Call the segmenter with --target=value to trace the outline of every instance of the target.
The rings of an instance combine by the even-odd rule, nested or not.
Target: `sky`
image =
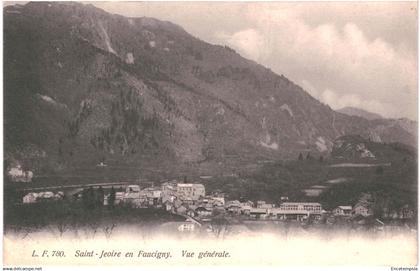
[[[173,22],[183,27],[187,32],[209,43],[227,45],[233,48],[243,56],[270,68],[275,72],[284,75],[302,87],[317,99],[335,109],[351,106],[356,107],[388,117],[396,118],[407,117],[417,121],[418,90],[417,35],[417,2],[117,2],[91,2],[96,6],[109,12],[131,17],[140,17],[145,16]]]

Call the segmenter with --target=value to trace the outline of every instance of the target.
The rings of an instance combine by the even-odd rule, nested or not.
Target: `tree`
[[[380,167],[377,167],[375,171],[377,175],[383,175],[384,171],[383,167],[382,166],[378,166]]]
[[[299,155],[298,160],[301,161],[303,160],[303,156],[302,153],[299,153]]]
[[[95,195],[95,205],[100,207],[103,206],[104,196],[104,191],[101,185],[96,192]]]
[[[88,209],[92,209],[95,207],[95,203],[94,192],[92,187],[87,188],[89,189],[84,189],[82,193],[82,201],[84,206]]]
[[[199,60],[199,61],[203,60],[203,56],[202,56],[201,52],[195,52],[194,56],[195,58],[195,60]]]
[[[114,206],[116,197],[116,192],[113,186],[111,188],[110,194],[108,200],[108,205],[112,208]]]
[[[102,229],[107,239],[109,239],[111,235],[113,230],[116,226],[116,224],[114,223],[108,223],[110,224],[105,224]]]
[[[211,222],[211,227],[213,232],[216,236],[217,237],[223,237],[223,233],[227,230],[229,224],[228,221],[223,215],[219,214],[214,217]],[[222,233],[222,236],[221,235]]]

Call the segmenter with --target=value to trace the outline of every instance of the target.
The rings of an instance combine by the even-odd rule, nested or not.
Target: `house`
[[[241,207],[246,206],[248,206],[253,207],[254,205],[254,203],[253,202],[248,200],[249,201],[242,202],[240,203]]]
[[[115,198],[114,205],[118,204],[123,202],[124,198],[124,192],[116,192],[115,194]]]
[[[185,204],[189,206],[190,205],[195,205],[193,204],[197,201],[195,201],[191,198],[188,198],[184,197],[179,199]]]
[[[212,215],[212,212],[213,210],[209,208],[203,207],[199,207],[194,211],[201,217],[206,217]]]
[[[260,219],[266,219],[268,217],[267,210],[267,209],[256,208],[252,208],[250,211],[250,216],[251,218]]]
[[[216,206],[224,206],[224,198],[214,197],[210,196],[206,196],[204,197],[199,197],[201,198],[197,201],[199,202],[200,206],[207,206],[211,207]]]
[[[177,231],[184,232],[191,232],[196,230],[196,224],[195,224],[191,222],[185,222],[180,225],[179,225],[177,229],[179,230]]]
[[[350,216],[352,212],[352,206],[339,206],[334,209],[333,209],[332,213],[337,216]]]
[[[288,201],[289,200],[288,196],[281,196],[280,199],[281,202]]]
[[[37,195],[38,197],[37,193],[30,192],[32,193],[29,193],[23,197],[23,202],[24,204],[35,203],[37,200]]]
[[[107,163],[106,165],[102,160],[100,163],[95,166],[100,167],[107,167]]]
[[[37,200],[46,201],[55,199],[55,196],[53,192],[49,191],[45,191],[43,192],[39,192],[37,196]]]
[[[257,208],[261,208],[259,206],[265,205],[267,203],[264,201],[257,201],[256,206],[257,204]]]
[[[162,192],[161,188],[152,187],[148,187],[140,191],[140,195],[147,199],[146,200],[149,206],[155,206],[160,205],[162,198]]]
[[[186,213],[187,216],[193,217],[197,216],[197,214],[194,210],[190,209],[188,209]]]
[[[166,230],[182,232],[193,232],[197,230],[200,226],[200,225],[192,221],[185,221],[181,222],[168,222],[161,225],[161,229],[164,231]]]
[[[120,192],[116,192],[116,196],[115,203],[123,202],[127,204],[129,204],[135,207],[140,207],[144,204],[147,199],[143,193],[142,195],[139,185],[130,185],[126,187],[125,193],[123,193],[123,197],[122,200],[117,200],[117,194]]]
[[[194,201],[197,201],[200,197],[204,197],[205,195],[205,189],[204,185],[196,183],[178,183],[177,186],[177,196],[182,199],[184,198],[186,199],[190,199]]]
[[[23,197],[22,201],[26,204],[29,203],[34,203],[40,201],[51,201],[60,200],[64,198],[64,192],[60,191],[54,194],[53,192],[49,191],[42,191],[44,192],[35,193],[33,192],[29,193]]]
[[[351,213],[353,215],[351,216],[356,216],[360,215],[364,217],[365,217],[373,215],[373,211],[367,203],[363,202],[358,202],[354,207]]]
[[[225,206],[227,207],[225,208],[228,208],[232,206],[239,207],[241,206],[241,203],[237,200],[232,200],[234,201],[230,201],[226,202]]]
[[[161,188],[153,187],[150,187],[143,189],[141,192],[145,194],[148,197],[146,198],[160,199],[162,196],[162,192]]]
[[[240,212],[245,215],[250,215],[250,212],[252,208],[252,206],[244,205],[242,207],[241,205],[241,209]]]
[[[166,182],[161,185],[161,189],[162,193],[161,192],[162,202],[170,201],[173,202],[177,197],[177,184],[174,182]]]
[[[174,206],[173,202],[172,202],[168,200],[164,202],[163,205],[164,209],[167,211],[172,211],[174,207]]]
[[[225,201],[224,197],[216,196],[212,196],[211,198],[213,205],[221,206],[225,205]]]
[[[126,191],[124,192],[129,193],[139,193],[141,191],[139,185],[129,185],[126,187]]]
[[[194,210],[196,210],[198,206],[194,205],[195,204],[191,204],[189,205],[183,204],[187,209],[187,210],[186,214],[191,217],[194,217],[198,215],[196,211]]]
[[[230,206],[226,208],[228,212],[229,212],[233,214],[240,214],[242,209],[240,205],[230,205]]]
[[[202,197],[198,200],[200,204],[208,204],[212,202],[212,198],[209,196],[206,196]]]
[[[33,177],[33,172],[28,170],[28,171],[23,170],[20,164],[15,167],[12,167],[8,172],[9,178],[10,176],[11,181],[16,182],[31,182]]]
[[[410,208],[408,204],[406,204],[400,209],[399,214],[399,218],[402,219],[410,219],[414,218],[415,214],[413,209]]]
[[[240,205],[240,213],[243,214],[248,215],[250,214],[250,210],[253,208],[254,204],[252,201],[247,201],[245,202],[241,202]]]

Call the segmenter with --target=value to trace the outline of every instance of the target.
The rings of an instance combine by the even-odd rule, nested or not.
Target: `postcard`
[[[3,2],[3,228],[3,263],[5,270],[41,270],[50,266],[211,266],[384,266],[390,270],[415,270],[418,263],[418,61],[418,2],[408,2],[36,2]]]

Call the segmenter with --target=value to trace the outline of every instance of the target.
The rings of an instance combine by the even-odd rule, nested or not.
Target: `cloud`
[[[417,105],[412,101],[417,101],[417,52],[390,43],[379,37],[371,40],[355,22],[350,22],[340,25],[335,24],[333,20],[329,23],[314,25],[308,23],[300,16],[304,13],[292,8],[283,8],[272,4],[267,6],[257,5],[249,9],[246,15],[248,20],[254,22],[254,26],[231,34],[218,35],[219,38],[248,57],[270,67],[278,73],[284,74],[302,85],[310,94],[335,108],[346,106],[354,106],[390,117],[399,117],[403,116],[417,119]]]
[[[262,34],[258,30],[252,29],[248,29],[240,31],[230,34],[223,31],[215,33],[215,36],[220,39],[224,40],[227,44],[236,48],[242,54],[246,57],[258,61],[262,55],[265,55],[269,52],[261,50],[261,49],[264,44],[264,38]]]

